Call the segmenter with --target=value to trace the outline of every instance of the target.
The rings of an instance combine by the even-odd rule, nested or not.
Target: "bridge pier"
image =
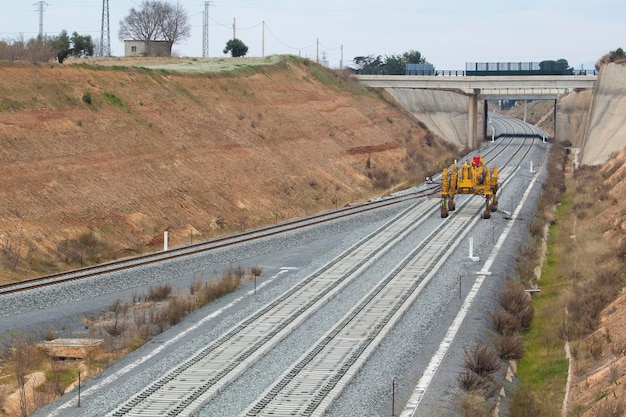
[[[556,100],[561,93],[582,90],[592,90],[597,79],[597,75],[521,75],[499,76],[495,75],[469,76],[456,74],[435,76],[429,75],[356,75],[361,82],[373,88],[384,88],[407,109],[441,137],[453,144],[473,149],[480,145],[481,140],[486,137],[487,125],[486,117],[488,110],[485,105],[484,117],[478,113],[478,100],[531,100],[548,99],[555,100],[555,113],[558,114]],[[568,123],[560,123],[561,134],[570,127]],[[449,114],[447,122],[442,124],[442,116],[445,112]],[[450,96],[458,94],[463,96],[464,100],[456,100]],[[466,98],[469,102],[468,107],[460,109],[461,102],[464,106]],[[478,126],[481,121],[483,126],[481,139]],[[557,117],[555,117],[555,137],[557,133]],[[467,110],[467,119],[464,117]]]
[[[481,140],[487,140],[488,138],[488,121],[489,123],[488,114],[488,100],[483,100],[483,121],[482,136]]]
[[[467,144],[469,149],[474,149],[478,147],[479,143],[477,139],[478,135],[478,98],[480,94],[481,89],[473,89],[473,93],[470,95],[469,104],[468,119],[469,135]]]

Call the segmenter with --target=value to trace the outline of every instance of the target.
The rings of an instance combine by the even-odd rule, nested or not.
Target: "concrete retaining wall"
[[[581,163],[587,165],[595,165],[600,164],[607,160],[610,154],[626,147],[626,65],[611,63],[602,67],[591,98],[591,104],[586,123],[581,158]]]
[[[431,130],[445,140],[461,148],[467,147],[469,134],[468,112],[469,108],[469,96],[450,91],[392,88],[385,89],[398,102]],[[483,125],[479,121],[479,126]]]

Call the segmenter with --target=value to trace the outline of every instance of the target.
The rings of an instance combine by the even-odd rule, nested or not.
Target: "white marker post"
[[[476,261],[475,262],[479,260],[479,257],[475,256],[473,256],[473,237],[469,237],[469,257],[472,261]]]
[[[534,173],[533,166],[533,161],[530,161],[530,173]]]
[[[162,250],[167,251],[168,249],[168,232],[166,231],[164,231],[164,249]]]

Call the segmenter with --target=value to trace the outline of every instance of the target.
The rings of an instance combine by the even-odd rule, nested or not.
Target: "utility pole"
[[[341,51],[340,64],[340,68],[338,69],[343,70],[343,66],[344,52],[343,45],[341,45]]]
[[[45,2],[46,1],[41,0],[33,5],[37,7],[37,11],[39,12],[39,38],[43,40],[43,14],[45,10],[45,6],[49,5]]]
[[[319,52],[319,38],[316,38],[316,63],[318,64],[320,63]]]
[[[233,39],[234,39],[238,38],[236,36],[236,19],[234,16],[233,21]]]
[[[262,25],[262,57],[266,56],[265,55],[265,23],[263,20]]]
[[[100,55],[104,57],[105,56],[111,56],[110,31],[109,8],[109,0],[103,0],[103,4],[101,26],[101,48]]]
[[[202,53],[202,57],[209,57],[209,7],[211,3],[209,0],[204,2],[203,25],[203,36]]]

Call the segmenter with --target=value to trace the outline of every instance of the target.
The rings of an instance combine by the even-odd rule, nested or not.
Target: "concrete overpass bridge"
[[[386,89],[396,100],[443,138],[471,148],[478,146],[479,141],[487,137],[488,109],[488,100],[555,100],[554,110],[556,119],[557,100],[560,95],[576,90],[593,89],[597,79],[597,75],[498,75],[476,76],[424,75],[357,75],[358,80],[367,86]],[[484,100],[484,109],[480,116],[482,123],[482,135],[479,135],[479,100]],[[446,122],[441,113],[450,112],[451,126],[445,126]],[[467,118],[460,117],[462,113],[467,113]]]

